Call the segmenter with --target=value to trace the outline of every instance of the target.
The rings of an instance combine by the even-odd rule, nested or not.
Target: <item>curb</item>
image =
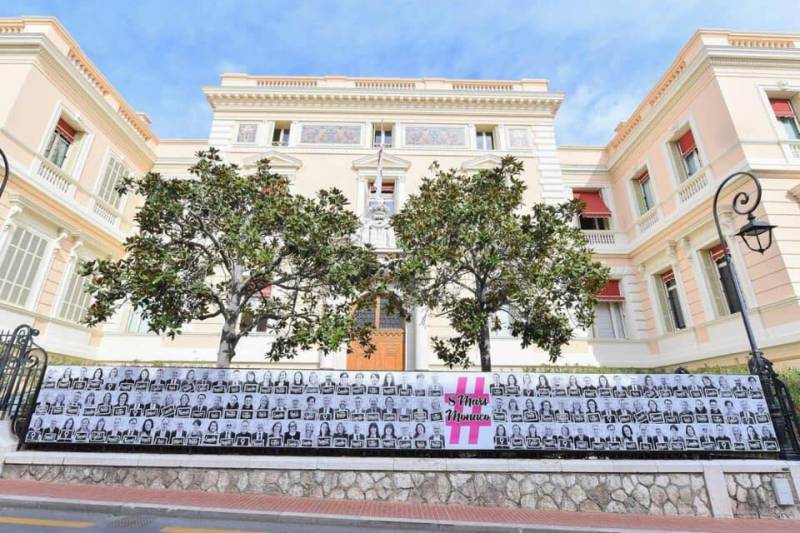
[[[222,519],[248,521],[257,521],[266,518],[279,523],[299,523],[311,525],[324,525],[393,528],[414,531],[455,531],[496,533],[571,532],[624,532],[629,533],[667,531],[662,529],[650,530],[615,528],[607,528],[511,523],[473,522],[370,516],[366,517],[334,514],[310,514],[298,512],[290,512],[201,507],[146,503],[124,503],[28,496],[0,495],[0,507],[5,506],[46,510],[75,511],[77,507],[87,511],[115,514],[138,514],[146,512],[165,517]]]

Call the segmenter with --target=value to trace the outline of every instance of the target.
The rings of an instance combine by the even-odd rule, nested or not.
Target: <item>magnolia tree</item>
[[[190,179],[167,179],[156,173],[123,181],[119,192],[139,194],[145,201],[135,218],[139,231],[124,242],[126,254],[121,260],[96,260],[84,264],[82,273],[89,278],[88,289],[94,298],[85,321],[91,326],[109,318],[122,302],[129,301],[155,332],[175,337],[187,322],[220,317],[223,323],[218,348],[218,366],[229,366],[239,341],[259,324],[273,339],[265,355],[272,361],[294,357],[299,350],[315,348],[327,353],[356,338],[369,354],[373,348],[368,330],[355,326],[352,310],[362,302],[372,304],[381,268],[374,251],[353,241],[360,223],[339,190],[320,190],[313,199],[290,193],[286,177],[270,172],[267,160],[259,162],[255,173],[246,176],[235,165],[223,163],[215,149],[199,153]]]
[[[592,324],[597,293],[608,281],[607,269],[592,259],[592,253],[583,234],[573,223],[581,207],[576,200],[556,205],[536,204],[527,210],[523,205],[524,183],[519,177],[523,164],[511,157],[505,157],[498,167],[468,175],[454,170],[442,171],[434,165],[435,177],[425,178],[418,193],[409,197],[401,211],[392,217],[392,223],[401,253],[393,266],[394,281],[411,303],[424,306],[448,318],[457,335],[447,338],[432,338],[433,347],[438,357],[449,366],[470,366],[470,350],[477,346],[483,371],[491,371],[490,335],[500,329],[505,314],[512,336],[519,338],[523,347],[535,344],[549,353],[550,361],[555,361],[572,336],[574,326],[588,327]]]

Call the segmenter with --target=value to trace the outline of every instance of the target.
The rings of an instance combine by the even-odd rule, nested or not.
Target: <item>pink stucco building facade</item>
[[[434,162],[468,171],[493,166],[507,153],[523,161],[528,202],[561,202],[579,194],[588,207],[580,222],[600,259],[611,268],[613,281],[604,292],[593,331],[577,331],[561,363],[644,367],[742,363],[748,347],[730,288],[711,214],[711,201],[718,184],[732,172],[748,170],[760,177],[765,191],[759,217],[777,225],[774,245],[762,256],[732,238],[733,253],[761,347],[778,364],[795,365],[800,355],[800,125],[800,36],[709,30],[698,30],[629,118],[618,126],[604,146],[558,146],[552,124],[565,97],[542,79],[478,80],[260,76],[223,72],[219,84],[202,88],[214,115],[208,137],[203,139],[160,139],[151,131],[149,117],[132,109],[56,20],[45,18],[0,19],[0,145],[11,160],[11,180],[0,206],[0,330],[27,321],[41,330],[40,343],[53,353],[106,361],[172,361],[210,363],[215,360],[220,324],[213,321],[191,323],[175,341],[153,335],[130,308],[123,307],[113,320],[96,329],[79,324],[88,301],[75,267],[82,258],[120,256],[140,199],[118,197],[112,187],[123,174],[154,171],[173,176],[185,176],[196,151],[212,144],[227,160],[246,166],[268,156],[276,170],[289,176],[294,191],[305,194],[334,185],[343,191],[365,223],[361,237],[387,254],[395,248],[393,234],[369,227],[366,186],[377,172],[376,142],[387,144],[383,167],[387,200],[399,210]],[[405,369],[436,369],[442,365],[430,355],[429,337],[448,333],[447,323],[421,309],[398,331]],[[522,349],[514,338],[501,330],[492,338],[494,366],[516,368],[545,363],[546,354],[534,348]],[[235,362],[261,365],[268,336],[256,333],[241,342]],[[291,366],[347,368],[345,349],[331,357],[309,352],[290,362]],[[736,180],[724,193],[723,224],[730,235],[744,222],[729,209],[732,195],[752,185]]]

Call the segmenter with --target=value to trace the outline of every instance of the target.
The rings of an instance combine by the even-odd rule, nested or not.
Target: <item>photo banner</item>
[[[27,444],[52,445],[254,448],[288,448],[382,450],[501,450],[607,452],[661,451],[678,452],[778,452],[778,445],[759,379],[750,375],[669,374],[545,374],[521,372],[396,372],[85,366],[51,366],[46,373],[25,439]]]

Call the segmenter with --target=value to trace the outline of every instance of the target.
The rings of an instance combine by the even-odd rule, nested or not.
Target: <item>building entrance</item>
[[[405,341],[405,322],[402,316],[396,313],[390,313],[385,302],[378,298],[373,308],[359,310],[356,321],[361,325],[367,325],[373,329],[372,340],[376,347],[376,351],[368,358],[364,357],[364,351],[356,341],[351,343],[351,350],[347,358],[347,370],[404,370],[405,355],[404,351]]]

